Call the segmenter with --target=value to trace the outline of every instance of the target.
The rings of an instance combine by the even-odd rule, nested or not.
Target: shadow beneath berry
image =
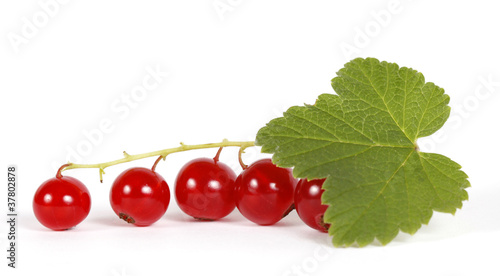
[[[100,216],[98,217],[88,218],[89,222],[92,222],[100,225],[109,226],[128,226],[128,224],[123,220],[119,217],[117,215],[113,214],[113,215]]]
[[[232,213],[225,217],[217,220],[204,220],[196,219],[188,215],[181,212],[176,212],[168,213],[163,217],[166,219],[179,222],[198,223],[202,223],[206,224],[213,223],[238,223],[245,220],[244,216],[243,218],[236,210],[232,212]]]

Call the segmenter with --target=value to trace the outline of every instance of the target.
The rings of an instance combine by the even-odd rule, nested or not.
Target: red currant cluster
[[[323,216],[327,206],[321,204],[322,185],[325,179],[310,180],[302,179],[298,181],[292,176],[291,169],[277,167],[268,159],[259,160],[244,169],[238,177],[226,164],[218,161],[220,150],[214,158],[197,158],[184,165],[178,174],[175,185],[175,196],[178,205],[183,212],[199,220],[217,220],[229,215],[236,207],[245,218],[259,225],[274,225],[295,208],[299,216],[308,226],[327,233],[329,225],[324,223]],[[161,156],[151,169],[136,167],[128,169],[120,174],[115,180],[110,190],[110,201],[112,209],[122,219],[137,226],[148,226],[160,219],[166,213],[170,200],[170,189],[163,177],[154,170]],[[91,200],[89,192],[83,183],[71,176],[61,176],[61,168],[55,177],[48,180],[39,187],[34,196],[33,207],[35,215],[41,224],[53,230],[64,230],[74,227],[86,218],[90,210]]]

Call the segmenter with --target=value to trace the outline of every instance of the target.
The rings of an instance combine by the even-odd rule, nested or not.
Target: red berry
[[[34,214],[40,223],[46,227],[55,230],[65,230],[74,227],[85,219],[89,213],[91,204],[91,198],[88,190],[82,182],[75,178],[67,176],[58,176],[50,179],[44,182],[37,190],[34,196],[33,205]]]
[[[183,212],[197,219],[204,220],[216,220],[224,217],[231,213],[235,208],[234,193],[234,183],[236,176],[234,172],[225,164],[216,160],[207,158],[199,158],[189,162],[182,167],[176,179],[175,194],[178,205]]]
[[[137,226],[147,226],[152,224],[161,218],[167,210],[170,199],[170,191],[168,185],[161,175],[149,169],[136,167],[137,168],[131,168],[121,173],[115,180],[111,188],[110,195],[110,199],[111,205],[115,213],[122,219]]]
[[[328,207],[327,205],[323,205],[321,201],[321,196],[323,193],[322,186],[325,180],[326,179],[316,179],[308,181],[307,179],[301,179],[298,183],[295,192],[294,198],[296,211],[304,223],[313,228],[323,232],[328,232],[329,227],[330,225],[325,223],[323,219],[325,211]]]
[[[236,189],[236,205],[242,215],[251,221],[261,225],[271,225],[281,220],[288,212],[293,204],[293,193],[296,183],[296,179],[292,176],[291,169],[284,168],[280,168],[274,165],[270,159],[263,159],[253,163],[238,176],[235,183]]]

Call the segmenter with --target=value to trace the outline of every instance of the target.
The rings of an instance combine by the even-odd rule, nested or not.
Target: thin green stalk
[[[64,164],[59,170],[57,176],[63,171],[80,168],[98,168],[100,175],[100,180],[102,183],[102,176],[104,173],[104,169],[110,166],[133,161],[150,157],[159,156],[163,157],[163,160],[168,154],[179,152],[198,149],[212,148],[229,147],[239,147],[241,152],[242,151],[247,148],[255,145],[254,141],[229,141],[225,138],[222,142],[216,143],[212,143],[192,145],[188,145],[181,143],[181,146],[178,147],[165,149],[146,153],[131,155],[123,151],[124,158],[119,159],[112,161],[102,163],[92,164],[76,164],[72,163]]]

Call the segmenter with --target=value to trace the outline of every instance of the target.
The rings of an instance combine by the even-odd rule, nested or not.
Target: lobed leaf
[[[441,155],[420,152],[416,143],[418,138],[430,135],[442,127],[450,115],[449,98],[442,89],[432,83],[426,83],[422,74],[412,69],[371,58],[364,59],[358,58],[346,64],[332,81],[332,86],[337,94],[321,94],[314,105],[292,107],[281,117],[272,120],[257,133],[256,144],[262,146],[262,152],[273,153],[273,163],[283,167],[293,167],[294,176],[301,178],[327,178],[323,186],[325,190],[322,199],[329,207],[325,214],[325,221],[331,224],[330,233],[336,246],[356,244],[363,246],[369,244],[376,238],[383,244],[388,243],[401,231],[413,234],[431,219],[433,210],[443,212],[454,213],[468,197],[465,188],[470,186],[466,175],[458,164]]]

